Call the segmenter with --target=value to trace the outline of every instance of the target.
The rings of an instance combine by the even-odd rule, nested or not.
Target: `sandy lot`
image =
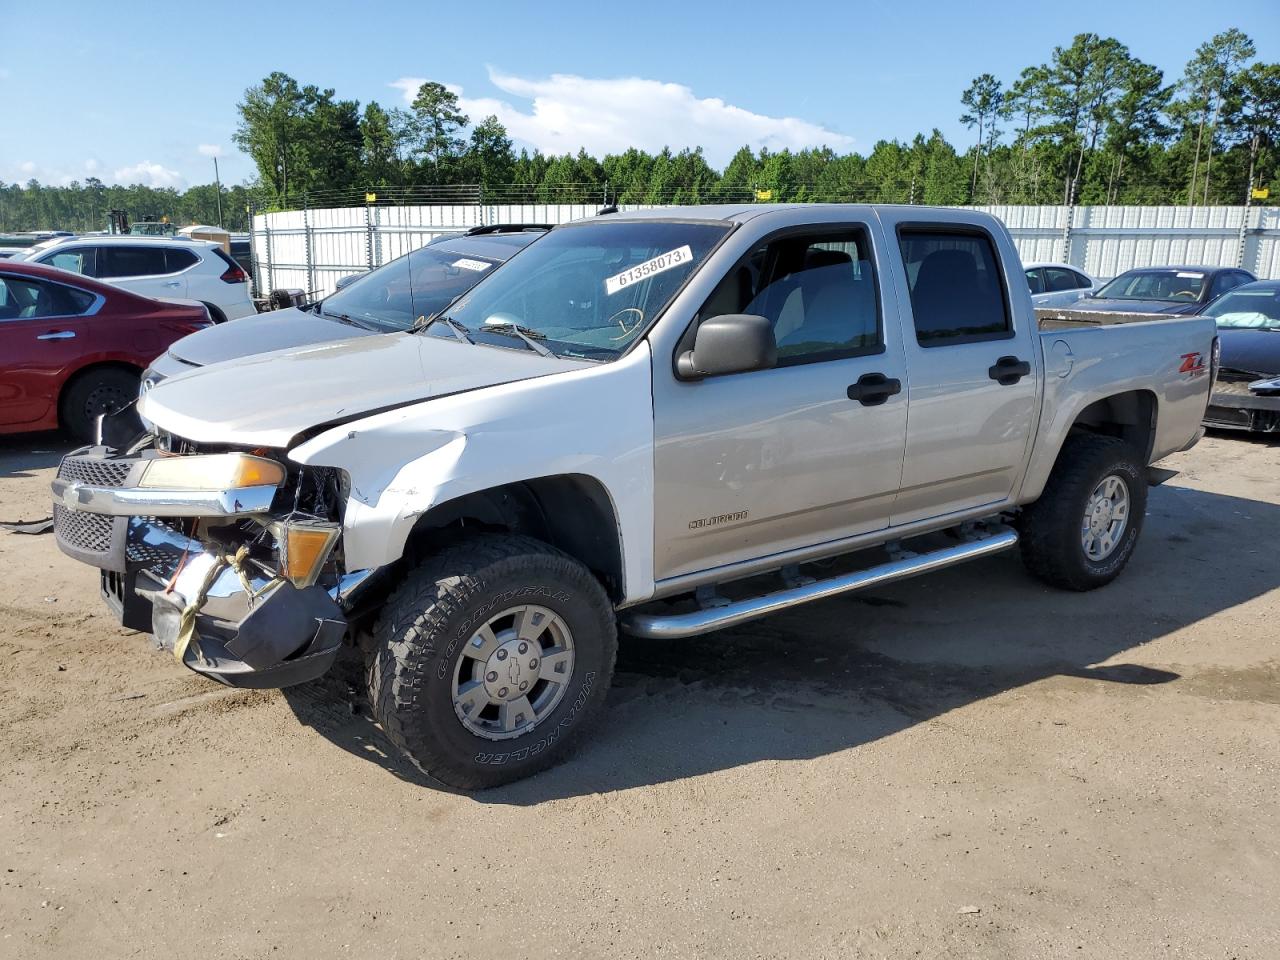
[[[230,692],[184,671],[142,637],[117,627],[97,596],[95,574],[58,553],[51,536],[0,535],[0,957],[899,957],[1275,958],[1280,955],[1280,561],[1280,444],[1217,436],[1169,463],[1184,473],[1152,495],[1144,539],[1127,574],[1092,595],[1059,594],[1028,578],[1013,553],[858,598],[838,599],[730,632],[675,644],[625,641],[610,703],[596,737],[573,762],[524,783],[473,797],[426,786],[395,758],[362,707],[351,668],[287,692]],[[47,482],[63,446],[54,438],[0,441],[0,520],[45,516]]]

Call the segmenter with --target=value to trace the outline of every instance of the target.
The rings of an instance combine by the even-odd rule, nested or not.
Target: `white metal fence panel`
[[[991,206],[978,208],[999,217],[1009,228],[1023,262],[1064,260],[1104,280],[1139,266],[1187,264],[1241,266],[1262,278],[1280,278],[1280,207],[1069,207],[1051,206]],[[595,215],[598,204],[469,204],[463,203],[321,208],[259,214],[253,217],[252,242],[259,293],[281,288],[298,288],[316,295],[330,294],[341,277],[380,266],[440,236],[494,223],[562,223]],[[623,210],[643,209],[645,205],[626,205]]]

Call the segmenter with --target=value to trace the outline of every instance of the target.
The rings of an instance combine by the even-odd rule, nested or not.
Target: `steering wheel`
[[[1174,298],[1183,297],[1190,300],[1194,300],[1198,298],[1198,292],[1188,289],[1183,289],[1181,290],[1173,291],[1170,296]]]
[[[622,336],[611,338],[614,342],[622,340],[631,335],[644,321],[644,313],[641,309],[634,307],[628,307],[620,310],[609,317],[606,325],[611,327],[616,320],[622,331]],[[629,328],[622,317],[630,312],[638,315],[635,321]]]

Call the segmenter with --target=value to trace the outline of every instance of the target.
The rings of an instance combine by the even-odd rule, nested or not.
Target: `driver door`
[[[873,225],[856,222],[792,230],[769,238],[752,250],[724,277],[693,322],[724,314],[746,313],[766,316],[772,323],[780,357],[775,368],[688,381],[677,380],[669,373],[671,358],[655,356],[655,381],[667,380],[655,393],[655,579],[661,580],[884,528],[899,485],[907,425],[906,371],[900,339],[886,336],[880,304],[894,302],[873,267]],[[893,385],[882,393],[851,400],[851,387],[878,379]]]

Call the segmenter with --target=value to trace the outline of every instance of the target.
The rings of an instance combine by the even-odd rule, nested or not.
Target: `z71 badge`
[[[1203,354],[1200,351],[1181,355],[1181,365],[1178,372],[1185,374],[1190,378],[1196,378],[1203,375],[1208,371]]]

